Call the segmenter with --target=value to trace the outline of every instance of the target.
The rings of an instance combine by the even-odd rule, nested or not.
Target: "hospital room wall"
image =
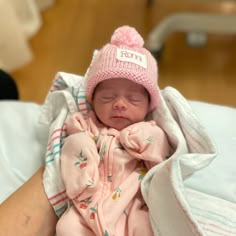
[[[92,52],[95,48],[99,48],[109,40],[111,34],[115,28],[121,25],[126,24],[134,26],[142,35],[146,40],[151,29],[155,26],[165,17],[170,14],[183,11],[198,12],[207,12],[225,14],[235,14],[236,4],[232,5],[231,12],[225,12],[225,6],[218,1],[210,0],[206,5],[206,1],[196,0],[192,1],[186,0],[177,1],[173,0],[154,0],[150,1],[144,0],[121,0],[117,1],[105,0],[56,0],[54,5],[42,12],[42,19],[43,23],[39,32],[31,38],[30,43],[34,57],[30,63],[12,72],[13,77],[15,78],[19,87],[21,100],[42,103],[45,98],[56,72],[61,71],[80,74],[84,74],[91,59]],[[207,43],[201,47],[190,47],[186,41],[186,34],[178,32],[170,35],[165,42],[161,57],[158,61],[159,71],[159,83],[161,88],[168,86],[172,86],[178,89],[183,95],[189,99],[197,100],[231,106],[236,106],[236,35],[208,35]],[[152,4],[148,6],[146,2],[151,2]]]

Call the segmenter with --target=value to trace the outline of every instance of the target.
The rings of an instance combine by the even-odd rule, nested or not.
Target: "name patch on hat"
[[[133,63],[140,66],[144,68],[147,68],[147,63],[146,56],[138,52],[126,49],[117,48],[117,53],[116,57],[118,60],[128,62]]]

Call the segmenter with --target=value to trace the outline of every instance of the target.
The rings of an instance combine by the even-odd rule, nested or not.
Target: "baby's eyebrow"
[[[145,94],[147,92],[145,88],[142,89],[138,88],[130,87],[129,89],[129,93],[130,92],[141,94]]]
[[[134,88],[129,88],[129,92],[141,93],[142,90]]]
[[[107,86],[101,85],[96,88],[96,89],[100,91],[101,90],[107,90],[112,91],[110,90],[115,90],[115,88],[110,86]]]

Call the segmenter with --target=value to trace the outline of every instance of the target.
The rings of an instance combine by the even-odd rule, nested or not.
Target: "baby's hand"
[[[133,154],[138,155],[139,155],[145,151],[152,143],[153,137],[152,138],[152,133],[146,132],[148,131],[156,126],[155,122],[139,122],[139,123],[131,125],[126,128],[120,132],[120,141],[121,143],[127,151]]]
[[[167,138],[163,130],[159,127],[158,127],[154,121],[147,122],[141,122],[132,125],[126,128],[120,132],[120,141],[123,146],[128,153],[135,157],[139,159],[151,161],[157,163],[163,161],[169,152],[169,147]]]

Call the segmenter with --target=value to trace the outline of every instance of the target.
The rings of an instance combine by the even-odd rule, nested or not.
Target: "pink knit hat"
[[[148,92],[150,96],[150,111],[154,110],[157,106],[158,102],[159,90],[157,83],[157,65],[156,61],[149,51],[143,47],[144,43],[143,39],[140,35],[134,28],[127,26],[123,26],[117,29],[116,29],[111,38],[111,42],[103,47],[95,56],[91,63],[86,75],[86,96],[88,101],[91,102],[95,87],[101,82],[108,79],[119,78],[124,78],[132,81],[141,85],[145,87]]]

